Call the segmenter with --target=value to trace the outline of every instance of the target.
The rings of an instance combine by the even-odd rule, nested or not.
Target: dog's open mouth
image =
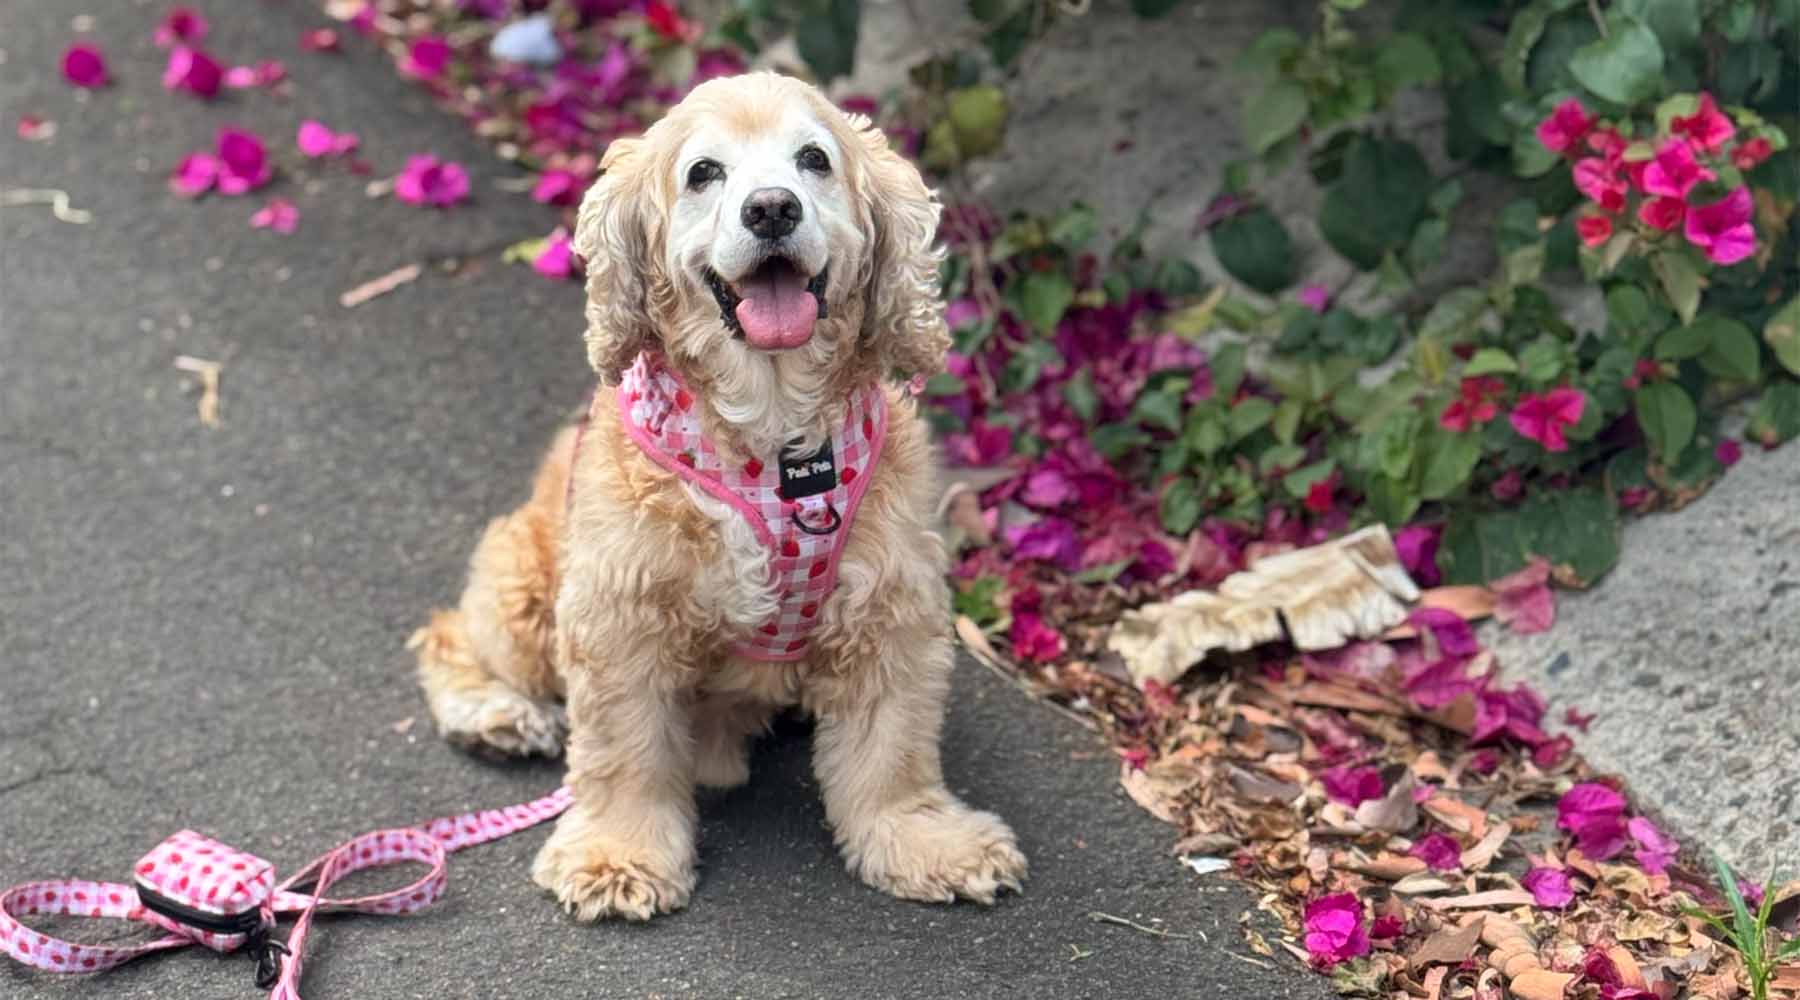
[[[753,347],[764,350],[788,349],[802,346],[810,340],[815,322],[828,316],[825,298],[829,269],[824,269],[810,279],[785,257],[771,256],[750,273],[736,282],[728,282],[710,269],[705,273],[706,280],[720,307],[722,320],[728,329]]]

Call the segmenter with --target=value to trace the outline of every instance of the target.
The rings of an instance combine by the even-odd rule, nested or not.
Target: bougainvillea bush
[[[1678,507],[1700,494],[1749,444],[1772,448],[1800,432],[1800,250],[1790,225],[1800,184],[1800,156],[1788,145],[1800,104],[1800,4],[1738,2],[1337,3],[1322,3],[1314,36],[1272,30],[1245,53],[1242,69],[1258,81],[1243,115],[1252,158],[1232,165],[1201,224],[1237,286],[1202,290],[1184,265],[1147,262],[1128,238],[1104,260],[1089,252],[1091,212],[1001,223],[972,212],[953,213],[945,228],[956,255],[946,275],[957,342],[950,373],[927,386],[953,461],[1017,470],[981,497],[994,544],[965,551],[963,610],[1007,629],[1019,655],[1042,663],[1089,651],[1111,607],[1216,581],[1261,549],[1310,543],[1373,520],[1389,524],[1421,583],[1486,583],[1546,558],[1560,584],[1585,587],[1617,562],[1620,514]],[[1360,271],[1357,308],[1335,289],[1290,286],[1298,270],[1285,226],[1257,197],[1269,176],[1304,168],[1323,189],[1318,225],[1329,247]],[[1390,101],[1407,90],[1443,102],[1445,170],[1389,124]],[[1495,272],[1481,283],[1431,284],[1452,227],[1473,227],[1493,248]],[[1465,209],[1474,171],[1501,193],[1496,212]]]

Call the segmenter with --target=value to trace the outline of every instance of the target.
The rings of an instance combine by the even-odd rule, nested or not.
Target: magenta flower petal
[[[397,198],[410,204],[443,207],[455,204],[465,199],[469,191],[469,179],[462,165],[449,161],[440,161],[432,154],[409,156],[405,169],[396,177],[394,190]]]
[[[1332,800],[1353,808],[1366,801],[1377,800],[1385,796],[1386,790],[1379,769],[1372,767],[1355,767],[1343,766],[1330,769],[1321,774],[1320,778],[1328,797]]]
[[[1297,294],[1297,300],[1302,304],[1316,313],[1323,313],[1329,308],[1332,298],[1330,291],[1327,287],[1321,284],[1310,284],[1303,287]]]
[[[1559,801],[1557,827],[1573,834],[1577,847],[1592,860],[1608,860],[1620,853],[1626,845],[1627,831],[1623,816],[1626,805],[1623,796],[1609,786],[1593,782],[1574,785]]]
[[[1627,830],[1635,844],[1635,856],[1642,869],[1652,874],[1664,873],[1679,853],[1679,843],[1662,833],[1651,821],[1643,817],[1635,817],[1627,823]]]
[[[1370,936],[1364,922],[1363,907],[1352,893],[1345,893],[1319,898],[1308,903],[1304,912],[1305,946],[1313,963],[1322,968],[1329,968],[1345,961],[1367,955],[1371,949]]]
[[[1443,525],[1429,525],[1413,524],[1400,529],[1394,536],[1394,544],[1403,566],[1414,581],[1423,587],[1432,587],[1441,582],[1441,575],[1436,562],[1436,557],[1443,529]]]
[[[1430,834],[1416,842],[1409,853],[1413,857],[1425,861],[1431,870],[1443,872],[1460,870],[1461,866],[1460,856],[1461,850],[1460,844],[1452,837],[1444,833],[1439,832]]]
[[[182,6],[170,9],[155,30],[153,37],[156,46],[167,48],[177,45],[193,46],[204,40],[210,27],[204,15],[193,8]]]
[[[262,187],[272,179],[273,171],[263,140],[253,132],[233,127],[219,129],[216,140],[216,150],[220,167],[218,187],[222,194],[237,195]]]
[[[1677,139],[1665,143],[1643,169],[1642,186],[1647,194],[1684,199],[1697,184],[1717,178],[1712,171],[1699,164],[1690,145]]]
[[[541,174],[531,192],[532,199],[541,203],[556,205],[570,205],[578,201],[582,193],[583,180],[581,176],[569,170],[551,169]]]
[[[1015,612],[1009,631],[1009,637],[1016,655],[1029,662],[1044,663],[1053,661],[1064,652],[1064,641],[1060,633],[1046,623],[1038,614],[1031,612]]]
[[[442,76],[450,61],[452,50],[448,42],[440,36],[427,35],[412,42],[401,68],[406,74],[422,79],[433,80]]]
[[[549,238],[544,249],[533,260],[533,269],[548,278],[560,280],[567,279],[574,274],[574,258],[568,234],[559,227]]]
[[[224,72],[220,65],[202,50],[184,45],[178,45],[171,52],[162,79],[163,86],[170,91],[184,90],[208,100],[217,95],[224,80]]]
[[[1574,899],[1574,889],[1567,873],[1558,869],[1540,867],[1531,869],[1521,880],[1522,887],[1531,892],[1537,905],[1546,908],[1565,909]]]
[[[1727,438],[1719,441],[1715,448],[1714,455],[1716,460],[1724,467],[1728,468],[1736,464],[1742,457],[1742,449],[1739,443],[1735,440]]]
[[[1457,660],[1464,660],[1475,656],[1481,648],[1466,620],[1454,612],[1447,609],[1430,607],[1417,607],[1410,614],[1407,621],[1422,633],[1428,632],[1434,639],[1441,656]]]
[[[339,37],[336,31],[330,28],[320,28],[303,31],[299,44],[303,51],[321,52],[336,51],[339,46]]]
[[[1740,186],[1719,201],[1706,205],[1691,206],[1686,214],[1685,235],[1689,242],[1704,249],[1711,261],[1726,265],[1733,264],[1751,255],[1755,249],[1755,233],[1751,223],[1754,207],[1748,188]]]
[[[1536,441],[1549,451],[1560,452],[1567,450],[1566,429],[1578,423],[1585,409],[1585,395],[1579,390],[1564,386],[1540,394],[1523,394],[1509,418],[1513,427],[1520,435]]]
[[[1569,99],[1558,105],[1549,117],[1538,125],[1536,133],[1541,143],[1552,152],[1562,153],[1576,147],[1593,127],[1595,120],[1578,100]]]
[[[168,181],[171,191],[183,197],[197,197],[215,186],[220,170],[219,160],[210,153],[196,152],[190,154],[182,160],[171,174]]]
[[[1545,631],[1554,624],[1555,612],[1554,598],[1549,586],[1550,566],[1547,560],[1538,555],[1525,568],[1489,584],[1489,588],[1496,596],[1495,618],[1519,634],[1530,634]]]
[[[96,44],[81,42],[70,45],[62,57],[61,68],[65,81],[74,86],[89,89],[102,87],[110,81],[107,64],[102,50]]]
[[[1671,120],[1670,128],[1673,133],[1687,139],[1694,147],[1711,152],[1717,151],[1733,137],[1735,129],[1730,118],[1720,112],[1712,96],[1708,93],[1701,93],[1697,112],[1692,116],[1676,117]]]
[[[290,201],[280,198],[273,198],[251,216],[250,223],[253,228],[270,228],[285,235],[294,232],[298,224],[299,214],[297,207]]]
[[[309,119],[302,122],[297,132],[296,143],[301,152],[309,158],[344,155],[355,150],[359,144],[359,139],[354,133],[336,133],[319,121]]]

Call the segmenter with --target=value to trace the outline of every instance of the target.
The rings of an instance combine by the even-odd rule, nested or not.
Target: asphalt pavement
[[[587,390],[578,289],[499,262],[500,248],[549,229],[551,213],[494,185],[511,171],[354,37],[338,55],[300,53],[299,31],[326,23],[310,3],[211,3],[211,49],[233,63],[280,57],[294,80],[291,98],[238,92],[209,105],[161,89],[162,54],[149,40],[161,6],[115,1],[0,4],[0,189],[62,188],[91,224],[59,222],[44,205],[0,208],[0,886],[59,875],[123,880],[137,857],[169,833],[192,826],[290,868],[360,831],[533,798],[557,785],[556,764],[492,765],[453,751],[434,736],[401,644],[432,606],[453,601],[480,525],[522,499],[539,450]],[[1096,739],[967,662],[960,664],[945,737],[945,767],[958,793],[1010,820],[1034,865],[1026,892],[990,908],[899,903],[847,876],[833,850],[808,768],[806,726],[787,724],[759,748],[748,788],[703,799],[702,880],[688,911],[641,926],[574,924],[527,877],[542,829],[453,857],[449,896],[414,918],[331,917],[314,936],[303,992],[309,999],[577,997],[1326,997],[1327,981],[1245,951],[1237,920],[1255,901],[1230,881],[1193,876],[1166,853],[1172,834],[1119,794],[1114,760]],[[188,950],[89,978],[61,979],[0,961],[0,995],[18,1000],[77,997],[218,998],[255,995],[248,961]],[[471,204],[439,212],[364,196],[365,177],[299,157],[294,127],[307,116],[359,134],[377,177],[396,172],[409,153],[432,151],[468,165],[476,194]],[[165,191],[166,172],[228,122],[262,132],[279,159],[278,182],[250,197],[181,201]],[[118,82],[89,96],[65,86],[56,67],[77,15],[90,15]],[[222,364],[218,427],[200,423],[198,379],[174,367],[182,354]],[[419,280],[353,309],[337,303],[342,291],[412,263],[425,267]],[[247,225],[265,195],[291,198],[302,215],[289,237]],[[11,135],[22,114],[55,121],[54,140],[30,144]],[[1175,932],[1167,938],[1090,920],[1094,910]],[[61,920],[45,926],[93,939],[118,937],[117,929]]]

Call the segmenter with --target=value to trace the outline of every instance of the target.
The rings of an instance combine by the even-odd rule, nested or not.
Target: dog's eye
[[[830,172],[830,162],[826,153],[816,145],[807,145],[801,149],[797,155],[797,163],[801,169],[821,174],[826,174]]]
[[[703,159],[695,162],[689,169],[687,176],[687,183],[690,190],[699,191],[713,181],[722,179],[724,175],[724,169],[722,165],[715,161],[708,159]]]

